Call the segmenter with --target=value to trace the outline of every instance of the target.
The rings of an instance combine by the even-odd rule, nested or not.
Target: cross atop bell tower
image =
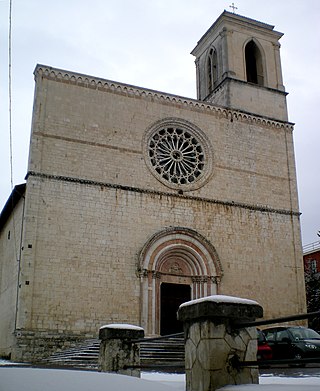
[[[280,46],[279,41],[283,34],[274,30],[274,26],[235,14],[230,12],[224,11],[216,21],[202,37],[191,53],[196,57],[197,79],[197,95],[198,99],[231,108],[283,121],[288,121],[285,89],[283,85],[280,55]]]
[[[234,11],[232,12],[235,13],[235,10],[239,8],[235,6],[234,2],[228,7],[230,8]]]

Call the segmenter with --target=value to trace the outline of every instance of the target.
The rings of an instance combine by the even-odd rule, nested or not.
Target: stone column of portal
[[[99,355],[99,370],[103,372],[110,372],[132,376],[136,377],[140,377],[140,368],[136,367],[140,365],[140,351],[139,344],[132,342],[132,340],[144,338],[144,331],[141,327],[125,324],[110,324],[101,327],[99,331],[99,338],[101,341]]]
[[[258,383],[258,367],[239,367],[235,368],[232,364],[233,360],[248,361],[256,360],[257,348],[257,332],[255,327],[237,329],[232,326],[237,322],[252,321],[263,316],[263,309],[256,301],[227,296],[214,295],[182,304],[178,311],[178,319],[183,322],[185,338],[186,391],[213,391],[226,385],[232,385]]]

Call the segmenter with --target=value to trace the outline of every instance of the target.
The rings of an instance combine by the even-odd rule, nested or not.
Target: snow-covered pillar
[[[226,385],[233,385],[258,383],[258,367],[235,367],[231,364],[233,360],[246,361],[256,360],[257,348],[257,332],[255,327],[241,328],[234,328],[235,323],[252,321],[263,316],[263,309],[257,302],[250,300],[234,297],[218,295],[214,295],[183,303],[178,309],[178,319],[183,322],[185,338],[186,391],[213,391]]]
[[[144,337],[144,329],[137,326],[126,324],[110,324],[101,327],[99,331],[99,338],[101,341],[99,355],[99,370],[103,372],[110,372],[132,376],[136,377],[140,377],[140,351],[139,344],[132,342],[132,340],[139,339]]]

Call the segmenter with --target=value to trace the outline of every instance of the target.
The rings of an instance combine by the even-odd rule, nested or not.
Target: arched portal
[[[175,227],[158,232],[149,239],[140,253],[139,266],[139,273],[141,281],[141,324],[147,335],[158,335],[165,330],[175,330],[170,324],[170,316],[164,316],[164,311],[168,310],[169,305],[177,306],[188,299],[194,299],[218,293],[220,280],[223,274],[220,262],[216,251],[209,241],[197,232],[187,228]],[[170,311],[174,314],[173,310],[170,306]]]

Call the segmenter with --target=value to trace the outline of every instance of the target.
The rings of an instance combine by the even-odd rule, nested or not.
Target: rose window
[[[178,118],[166,118],[155,123],[148,129],[144,135],[143,140],[144,159],[151,173],[164,185],[180,192],[198,189],[206,183],[212,173],[212,161],[213,153],[207,136],[197,127],[188,121]]]
[[[159,130],[152,135],[149,142],[149,156],[151,164],[155,170],[162,178],[171,183],[181,185],[193,183],[203,174],[205,157],[203,148],[195,136],[188,131],[177,127],[167,127]]]

